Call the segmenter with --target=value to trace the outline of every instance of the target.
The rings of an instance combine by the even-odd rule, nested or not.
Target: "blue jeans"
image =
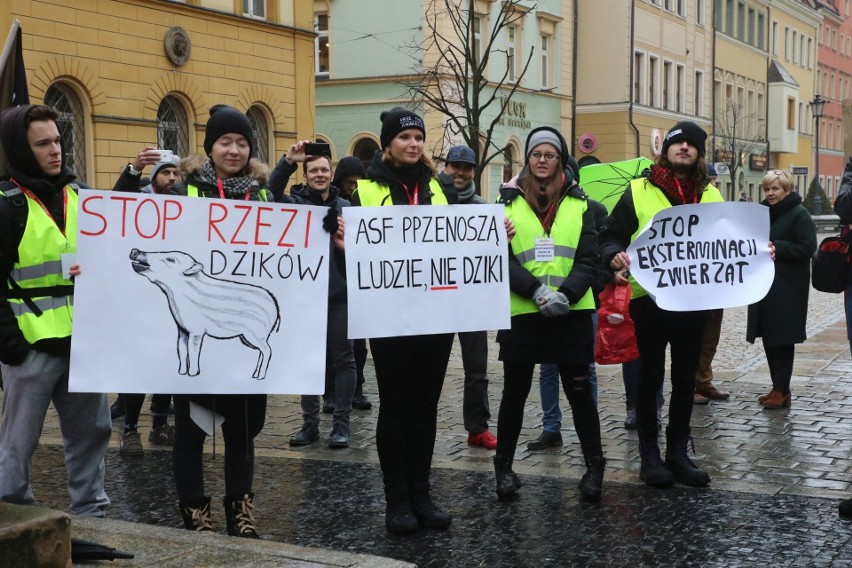
[[[557,364],[540,364],[540,395],[543,414],[542,422],[544,431],[556,433],[560,432],[562,415],[560,407],[560,377]],[[593,361],[589,366],[589,381],[595,406],[597,407],[597,383],[596,366]],[[597,314],[592,317],[595,336],[597,332]]]

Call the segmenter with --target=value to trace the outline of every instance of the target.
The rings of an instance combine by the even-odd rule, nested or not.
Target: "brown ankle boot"
[[[767,394],[759,396],[757,400],[762,403],[763,402],[769,398],[770,398],[775,391],[775,389],[771,389]]]
[[[791,393],[784,395],[779,391],[773,390],[768,398],[761,403],[765,409],[778,409],[788,407],[790,406]]]

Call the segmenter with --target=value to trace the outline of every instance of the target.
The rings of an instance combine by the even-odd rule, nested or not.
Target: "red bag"
[[[598,364],[604,365],[628,362],[638,358],[639,354],[634,331],[634,325],[629,313],[631,290],[629,285],[608,284],[599,295],[600,305],[598,312],[598,327],[595,348],[595,359]]]

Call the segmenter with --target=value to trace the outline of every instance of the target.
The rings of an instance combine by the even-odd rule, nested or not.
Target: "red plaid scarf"
[[[650,173],[649,180],[655,185],[664,191],[671,201],[676,204],[695,203],[695,187],[691,180],[676,180],[671,169],[662,167],[653,164],[650,168]]]

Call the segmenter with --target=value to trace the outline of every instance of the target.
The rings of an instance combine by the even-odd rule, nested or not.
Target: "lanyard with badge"
[[[553,238],[549,236],[549,232],[546,228],[550,219],[555,213],[557,202],[553,202],[543,217],[537,213],[539,219],[545,234],[535,238],[534,245],[534,254],[536,262],[551,262],[555,260],[555,246]]]

